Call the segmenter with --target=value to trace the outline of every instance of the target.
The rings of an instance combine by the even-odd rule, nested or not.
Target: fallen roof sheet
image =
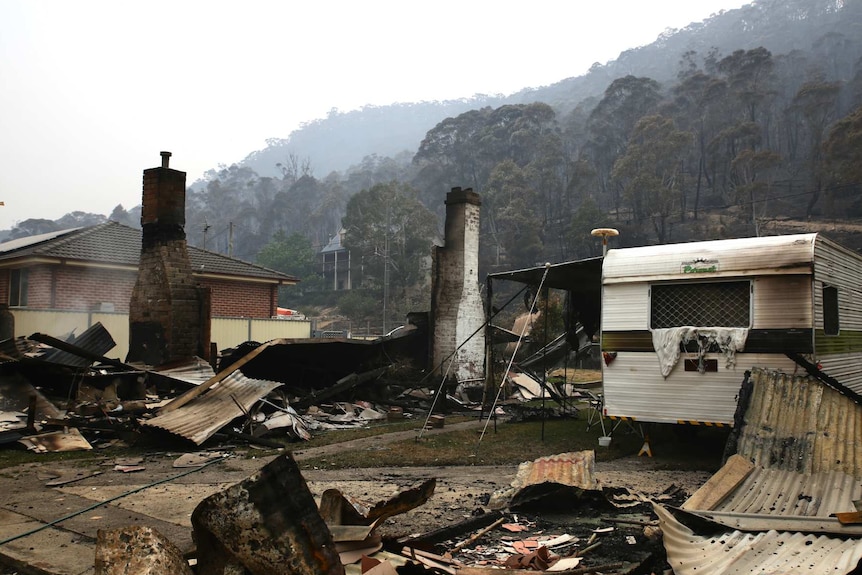
[[[595,477],[595,452],[590,450],[575,452],[569,452],[542,457],[532,461],[521,463],[514,478],[509,487],[493,493],[488,507],[498,508],[515,501],[520,502],[526,499],[548,495],[547,488],[554,485],[571,487],[582,490],[599,490],[599,484]]]
[[[744,514],[766,514],[785,518],[796,516],[828,518],[832,513],[839,512],[855,511],[853,501],[862,499],[862,483],[859,479],[839,471],[814,474],[802,474],[788,471],[767,469],[755,467],[747,478],[723,501],[712,509],[721,513]]]
[[[743,384],[734,428],[738,429],[737,453],[747,458],[757,466],[806,473],[841,471],[855,477],[862,477],[862,405],[811,377],[753,368],[750,376]]]
[[[862,557],[862,541],[857,539],[772,530],[755,533],[747,533],[737,530],[725,530],[709,535],[701,535],[679,521],[664,507],[654,503],[654,509],[659,518],[668,561],[675,575],[699,575],[705,573],[741,574],[760,573],[830,573],[834,575],[846,574],[854,570]]]
[[[248,378],[238,370],[211,387],[202,395],[193,399],[175,410],[160,414],[154,418],[141,423],[146,426],[159,428],[189,440],[200,445],[235,418],[245,415],[237,403],[247,412],[258,401],[283,384],[278,382]]]
[[[215,372],[210,364],[201,358],[194,357],[177,364],[171,364],[168,366],[162,366],[153,370],[153,373],[186,382],[195,385],[199,385],[207,381],[215,375]]]
[[[100,322],[96,322],[79,335],[72,338],[68,343],[85,352],[98,356],[103,356],[117,345],[110,334]],[[52,349],[40,358],[44,361],[75,367],[84,367],[93,364],[93,359],[81,355],[77,355],[61,349]]]
[[[743,384],[735,424],[738,452],[684,506],[686,510],[671,511],[654,504],[661,523],[668,560],[676,575],[693,575],[697,573],[796,573],[805,572],[843,574],[855,570],[862,556],[862,525],[842,525],[832,514],[856,510],[853,502],[862,496],[857,449],[862,421],[862,411],[855,402],[813,378],[755,369]]]

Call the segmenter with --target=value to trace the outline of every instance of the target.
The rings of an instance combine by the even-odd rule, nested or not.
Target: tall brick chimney
[[[459,382],[473,381],[480,385],[484,379],[485,331],[480,329],[484,322],[484,310],[479,290],[478,271],[479,250],[480,196],[469,188],[463,190],[456,186],[447,195],[444,246],[435,248],[432,260],[432,293],[431,314],[433,341],[432,357],[434,367],[444,362],[442,372],[448,371],[450,380],[455,378]],[[454,353],[455,361],[450,370],[447,358]]]
[[[130,303],[130,340],[127,361],[156,366],[176,360],[198,356],[205,357],[205,348],[201,337],[204,306],[208,302],[197,287],[193,278],[184,229],[185,219],[185,191],[186,173],[168,168],[171,152],[161,152],[162,166],[143,171],[142,230],[142,245],[138,275]]]

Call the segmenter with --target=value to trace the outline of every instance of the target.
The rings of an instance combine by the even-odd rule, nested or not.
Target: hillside
[[[622,231],[616,245],[629,246],[807,230],[824,232],[851,247],[862,248],[861,234],[843,223],[862,214],[862,0],[760,0],[677,30],[669,30],[650,45],[624,52],[615,61],[594,65],[586,75],[505,96],[480,96],[458,101],[403,104],[332,113],[255,152],[239,164],[216,170],[187,193],[187,233],[190,243],[253,261],[268,253],[269,265],[309,280],[305,285],[314,286],[314,254],[344,226],[344,243],[363,275],[355,277],[353,309],[377,309],[385,285],[399,286],[388,308],[395,314],[425,306],[419,262],[426,257],[441,228],[445,194],[453,187],[471,187],[482,196],[480,273],[598,255],[598,243],[588,234],[593,227],[612,226]],[[111,213],[111,219],[135,220],[133,212]],[[25,222],[29,232],[52,222]]]
[[[830,59],[830,66],[847,69],[855,64],[849,51],[839,58],[833,52],[835,43],[862,37],[862,24],[859,20],[860,2],[835,0],[812,2],[805,0],[759,0],[741,8],[722,12],[678,30],[668,29],[649,45],[625,51],[611,62],[594,64],[588,73],[577,77],[567,77],[549,86],[527,87],[511,95],[474,95],[455,101],[403,103],[386,106],[371,106],[348,112],[332,111],[327,118],[307,123],[284,138],[269,140],[266,148],[250,153],[240,164],[263,176],[280,176],[276,165],[292,155],[309,160],[316,177],[323,177],[334,171],[342,172],[359,163],[366,155],[393,156],[405,151],[414,153],[427,132],[443,119],[486,106],[497,107],[507,104],[547,103],[561,114],[566,114],[589,99],[599,97],[613,80],[626,75],[645,76],[664,84],[675,79],[685,54],[691,52],[703,55],[713,52],[726,55],[736,50],[763,47],[775,54],[786,54],[796,51],[811,52]]]

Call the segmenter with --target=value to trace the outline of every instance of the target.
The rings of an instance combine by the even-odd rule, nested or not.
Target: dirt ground
[[[256,457],[254,449],[236,448],[222,461],[178,478],[185,470],[172,467],[180,453],[152,453],[135,462],[119,461],[106,452],[103,460],[83,464],[79,462],[29,463],[0,470],[0,510],[45,523],[93,505],[92,510],[64,521],[61,528],[82,543],[93,545],[97,529],[111,529],[134,524],[147,524],[157,529],[185,551],[193,549],[190,521],[191,513],[203,499],[254,474],[275,456]],[[437,479],[436,491],[427,503],[409,512],[387,519],[379,530],[383,536],[394,539],[419,535],[456,524],[476,515],[488,512],[487,503],[492,494],[509,486],[517,470],[517,465],[324,470],[305,469],[303,475],[312,493],[318,498],[326,489],[337,488],[348,496],[373,505],[429,478]],[[690,495],[712,475],[704,471],[686,472],[663,470],[661,460],[644,457],[631,457],[595,464],[596,477],[603,487],[621,487],[653,498],[673,490],[678,498]],[[537,513],[507,514],[508,520],[523,521],[535,532],[578,534],[583,540],[597,524],[599,516],[589,511],[552,509]],[[386,436],[295,452],[298,462],[340,449],[368,449],[399,438],[397,433]],[[47,486],[48,482],[58,477],[83,478],[59,487]],[[116,463],[134,463],[140,470],[127,473],[115,470]],[[579,514],[591,515],[591,519],[578,518]],[[640,527],[633,534],[642,539]],[[648,512],[648,506],[643,505],[640,512]],[[624,546],[622,530],[618,541]],[[0,574],[16,572],[0,570]]]
[[[398,537],[421,534],[459,522],[485,510],[489,497],[496,491],[508,488],[517,470],[517,466],[472,467],[394,468],[338,470],[310,470],[303,473],[313,494],[318,497],[325,489],[336,488],[348,495],[369,503],[385,500],[400,491],[426,479],[436,478],[437,484],[434,494],[427,503],[405,514],[388,519],[384,525],[383,532]],[[657,497],[669,491],[690,495],[712,475],[708,472],[698,471],[685,472],[657,469],[661,464],[649,458],[630,457],[596,464],[596,475],[602,487],[620,487],[650,497]]]

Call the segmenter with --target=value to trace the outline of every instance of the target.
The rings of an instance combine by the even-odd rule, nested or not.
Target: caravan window
[[[823,301],[823,311],[824,333],[827,335],[838,335],[840,330],[839,317],[838,292],[837,287],[831,286],[823,285],[822,291]]]
[[[750,327],[751,319],[751,286],[749,281],[733,281],[729,282],[714,282],[666,284],[655,284],[650,287],[651,309],[651,328],[656,329],[685,326],[736,327]]]

